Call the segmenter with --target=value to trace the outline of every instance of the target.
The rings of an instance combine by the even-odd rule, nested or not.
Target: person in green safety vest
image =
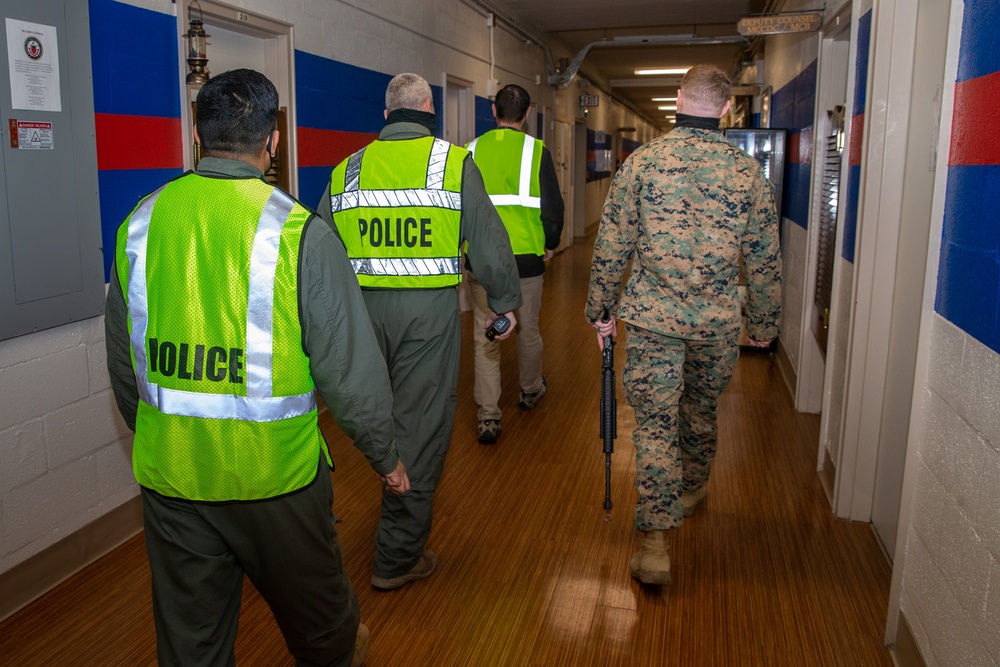
[[[468,147],[482,173],[486,188],[509,234],[517,265],[524,304],[516,312],[518,323],[516,331],[520,390],[518,407],[524,410],[534,409],[546,394],[549,387],[543,373],[543,343],[539,328],[539,321],[545,266],[559,244],[564,222],[564,204],[551,154],[541,141],[526,134],[525,129],[531,102],[527,90],[515,84],[508,84],[497,93],[492,108],[498,126],[471,142]],[[500,344],[475,335],[475,399],[478,406],[478,441],[484,444],[495,444],[501,435],[501,412],[499,402],[501,393]],[[471,259],[466,268],[477,329],[484,326],[489,313],[484,289],[476,277]]]
[[[492,312],[484,328],[504,313],[513,325],[496,338],[505,339],[516,324],[515,310],[522,305],[516,266],[508,235],[487,194],[479,171],[466,149],[433,137],[436,121],[430,85],[417,74],[403,73],[391,79],[386,90],[385,125],[376,140],[344,160],[333,170],[326,194],[316,210],[344,239],[393,383],[393,413],[401,458],[405,463],[413,488],[405,495],[383,493],[372,584],[378,590],[393,590],[433,574],[438,556],[426,546],[431,531],[433,498],[450,444],[456,407],[461,328],[457,288],[462,277],[460,248],[465,244],[480,273]]]
[[[345,571],[333,515],[330,455],[317,421],[316,392],[391,493],[405,494],[410,486],[388,413],[392,402],[389,378],[342,242],[313,212],[262,179],[277,149],[278,94],[271,82],[259,72],[240,68],[212,78],[197,94],[195,138],[204,150],[196,172],[186,172],[142,199],[118,229],[105,313],[107,360],[113,392],[126,425],[135,432],[132,459],[142,501],[145,538],[151,573],[159,665],[231,665],[245,574],[265,599],[297,664],[361,665],[368,650],[369,633],[360,620],[357,598]]]

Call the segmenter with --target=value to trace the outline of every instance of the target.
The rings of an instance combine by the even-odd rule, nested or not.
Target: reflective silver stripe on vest
[[[246,378],[248,398],[266,398],[273,396],[272,369],[274,285],[282,227],[293,207],[293,200],[279,189],[274,189],[266,204],[259,220],[250,256],[247,323]]]
[[[359,179],[364,148],[350,157],[345,169],[344,192],[331,196],[331,212],[335,213],[361,207],[367,208],[392,207],[424,207],[461,210],[461,192],[443,191],[445,170],[450,143],[435,138],[430,155],[426,180],[426,188],[360,190]]]
[[[540,197],[528,197],[517,195],[490,195],[490,199],[494,206],[520,206],[526,208],[540,208]]]
[[[426,182],[426,188],[432,190],[439,190],[443,188],[447,159],[451,144],[435,137],[432,147],[429,158]]]
[[[519,175],[519,194],[490,195],[489,197],[494,206],[520,206],[526,208],[541,209],[540,197],[534,197],[530,195],[531,177],[531,171],[534,148],[534,140],[525,133],[521,133],[523,138],[522,153]],[[467,146],[474,158],[477,139]]]
[[[260,217],[251,255],[247,353],[247,397],[222,394],[210,394],[162,388],[149,380],[146,341],[148,325],[148,292],[146,280],[146,262],[149,226],[156,199],[165,188],[161,187],[140,204],[129,220],[126,254],[129,263],[128,308],[132,323],[131,343],[135,361],[138,389],[141,400],[165,414],[212,419],[232,419],[255,422],[274,421],[303,415],[315,409],[315,393],[311,392],[295,396],[272,397],[271,369],[273,286],[281,230],[293,205],[292,200],[278,190],[274,190]]]
[[[461,210],[461,193],[442,190],[403,189],[399,190],[357,190],[331,196],[332,212],[340,212],[360,207],[369,208],[404,207],[426,207],[456,210]]]
[[[364,258],[351,260],[356,275],[385,276],[418,276],[457,275],[461,274],[461,267],[460,258]]]
[[[366,148],[363,148],[350,156],[345,171],[345,191],[359,190],[359,182],[362,160]]]

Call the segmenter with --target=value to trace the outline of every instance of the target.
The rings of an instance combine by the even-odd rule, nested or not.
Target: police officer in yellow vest
[[[484,189],[481,175],[466,150],[432,136],[436,122],[430,85],[416,74],[401,74],[391,79],[386,92],[386,125],[376,141],[347,158],[333,170],[327,194],[318,206],[319,215],[335,226],[347,246],[393,385],[393,415],[400,451],[413,487],[406,495],[383,494],[372,583],[376,589],[390,590],[430,575],[436,567],[437,555],[425,548],[431,529],[433,500],[451,438],[456,406],[460,340],[460,319],[456,287],[461,279],[460,245],[468,241],[468,252],[477,264],[492,312],[485,326],[504,313],[516,327],[515,309],[522,304],[515,263],[507,233]]]
[[[368,630],[360,624],[357,598],[345,572],[333,517],[329,453],[317,422],[316,391],[391,492],[404,493],[410,485],[394,439],[389,378],[342,244],[312,212],[262,179],[276,150],[278,95],[270,81],[253,70],[236,70],[214,77],[198,94],[196,138],[205,152],[196,172],[183,174],[141,200],[119,229],[106,308],[107,356],[114,394],[127,425],[134,430],[133,468],[141,493],[160,665],[232,665],[244,573],[268,603],[297,665],[359,665],[368,649]]]
[[[559,244],[564,221],[564,206],[551,154],[540,141],[524,133],[531,98],[525,89],[515,84],[508,84],[497,93],[492,108],[498,126],[467,145],[481,171],[488,192],[508,231],[518,267],[523,304],[516,312],[519,324],[516,330],[520,391],[518,406],[525,410],[534,409],[549,390],[543,372],[543,344],[539,329],[539,320],[545,265]],[[478,441],[484,444],[494,444],[500,436],[501,411],[499,407],[501,388],[499,343],[475,335],[475,399],[478,406]],[[482,328],[489,314],[485,291],[477,278],[478,268],[470,259],[467,271],[476,325]]]

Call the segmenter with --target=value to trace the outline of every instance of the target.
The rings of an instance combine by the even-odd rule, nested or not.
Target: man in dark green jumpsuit
[[[452,433],[456,405],[460,341],[460,319],[456,286],[461,278],[461,247],[465,242],[492,311],[487,327],[503,312],[512,324],[497,340],[505,339],[517,324],[513,311],[522,305],[517,268],[507,233],[487,194],[481,174],[467,151],[431,136],[436,124],[430,86],[416,74],[400,74],[391,81],[386,91],[386,125],[376,141],[348,158],[333,171],[328,191],[317,212],[339,232],[351,257],[377,338],[389,370],[393,391],[393,416],[401,459],[405,463],[412,487],[407,495],[383,494],[372,585],[386,591],[429,576],[436,568],[437,556],[425,547],[431,530],[433,496],[441,476]]]
[[[359,621],[358,601],[344,569],[333,513],[329,455],[317,423],[316,392],[389,489],[402,494],[409,486],[387,413],[391,400],[389,379],[342,243],[322,221],[287,194],[262,181],[277,146],[278,91],[260,72],[236,70],[215,76],[198,94],[196,137],[205,152],[196,172],[183,174],[143,199],[119,229],[105,313],[107,358],[113,391],[125,423],[134,431],[133,466],[141,490],[145,536],[151,571],[158,664],[188,667],[232,665],[244,575],[252,581],[269,606],[297,665],[359,666],[367,653],[368,631]]]

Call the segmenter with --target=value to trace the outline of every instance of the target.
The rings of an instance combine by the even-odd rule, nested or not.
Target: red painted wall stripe
[[[849,148],[849,165],[861,165],[861,160],[865,113],[860,113],[853,116],[851,124],[851,140]]]
[[[954,111],[949,161],[949,166],[974,165],[989,165],[1000,164],[1000,106],[996,103],[1000,95],[1000,71],[988,75],[956,83]]]
[[[797,164],[811,164],[812,160],[813,144],[813,129],[809,128],[798,132],[791,133],[788,137],[788,146],[786,154],[789,162]]]
[[[298,161],[300,167],[335,166],[348,156],[377,139],[378,135],[374,133],[351,132],[299,127],[297,131],[298,147]]]
[[[123,115],[96,113],[95,117],[98,170],[113,170],[183,168],[183,156],[180,118]]]

